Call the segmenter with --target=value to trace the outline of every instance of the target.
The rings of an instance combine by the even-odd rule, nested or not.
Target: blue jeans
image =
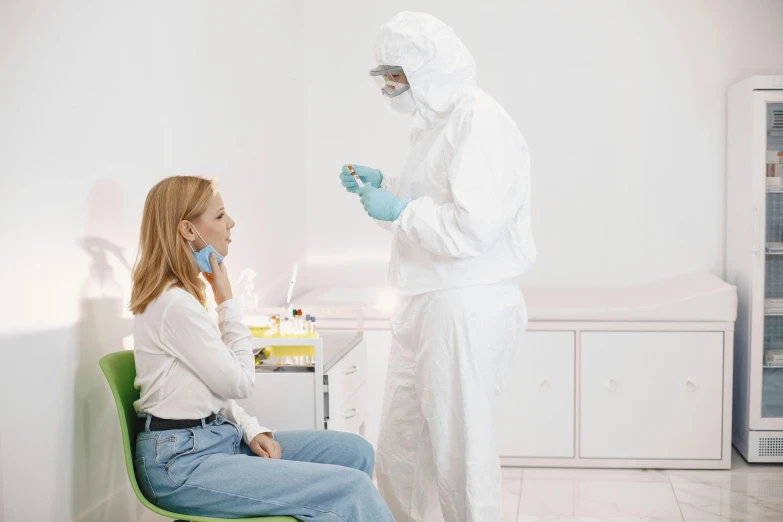
[[[286,515],[309,521],[338,522],[394,522],[393,518],[371,480],[375,460],[372,446],[358,435],[332,431],[279,432],[274,436],[282,449],[282,460],[257,457],[244,442],[239,428],[220,415],[214,422],[189,429],[154,431],[144,430],[137,435],[134,465],[139,486],[147,499],[161,508],[186,515],[229,518]]]

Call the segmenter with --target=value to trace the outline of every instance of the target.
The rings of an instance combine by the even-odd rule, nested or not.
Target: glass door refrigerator
[[[783,462],[783,75],[777,76],[755,76],[730,87],[728,108],[727,165],[727,236],[726,281],[738,287],[739,307],[735,332],[733,426],[733,444],[749,462]]]

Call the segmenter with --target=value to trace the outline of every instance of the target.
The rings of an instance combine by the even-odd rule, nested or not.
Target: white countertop
[[[737,289],[709,272],[695,272],[641,285],[617,287],[522,287],[530,321],[620,321],[735,322],[737,314]],[[297,298],[297,306],[320,309],[327,316],[339,315],[362,309],[366,318],[372,320],[388,319],[394,309],[395,299],[393,293],[383,287],[336,287],[317,289]]]

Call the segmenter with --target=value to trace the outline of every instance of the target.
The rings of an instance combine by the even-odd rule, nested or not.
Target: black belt
[[[150,415],[150,425],[149,429],[152,431],[159,431],[181,429],[185,429],[202,426],[202,420],[207,424],[211,423],[217,418],[215,413],[203,419],[193,419],[173,420],[158,418]],[[137,432],[145,431],[147,418],[141,417],[137,419]]]

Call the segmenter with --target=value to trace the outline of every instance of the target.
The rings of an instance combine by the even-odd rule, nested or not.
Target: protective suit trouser
[[[493,402],[505,383],[527,322],[525,306],[517,283],[451,289],[410,297],[399,308],[392,319],[393,335],[377,454],[377,475],[379,488],[397,522],[501,522],[501,473],[494,432]]]

